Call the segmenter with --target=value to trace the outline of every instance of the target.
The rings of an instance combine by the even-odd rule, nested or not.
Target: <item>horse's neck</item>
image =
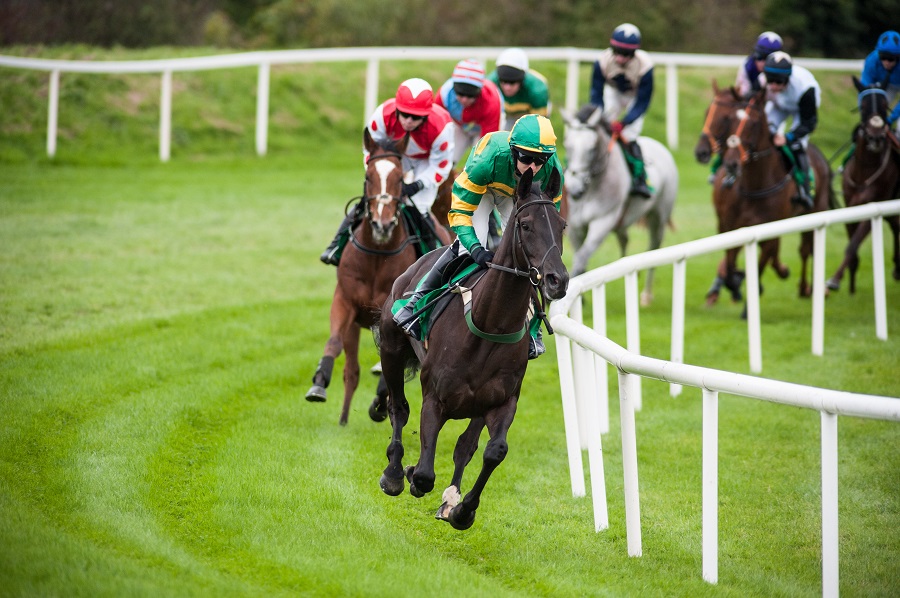
[[[787,171],[782,154],[782,150],[772,143],[754,152],[756,159],[752,159],[743,166],[744,173],[741,177],[741,185],[746,189],[764,189],[780,181],[787,175]]]
[[[492,334],[510,333],[521,329],[531,300],[531,285],[529,278],[502,271],[498,269],[490,268],[481,279],[473,293],[472,313],[473,321],[479,329]],[[499,265],[510,268],[515,266],[510,252],[503,253],[503,243],[493,261]]]
[[[601,136],[596,153],[595,166],[600,166],[606,164],[604,168],[599,169],[599,174],[593,178],[594,187],[599,191],[603,191],[622,188],[630,188],[630,177],[628,165],[621,145],[617,142],[611,143],[609,138],[604,140]]]

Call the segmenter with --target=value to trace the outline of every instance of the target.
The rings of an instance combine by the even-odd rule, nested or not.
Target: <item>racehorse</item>
[[[733,203],[722,207],[720,214],[720,230],[726,231],[787,218],[802,213],[800,208],[793,205],[792,198],[796,192],[796,183],[780,149],[774,145],[765,111],[766,93],[764,89],[750,97],[746,107],[738,110],[727,140],[723,160],[725,173],[735,177]],[[809,211],[818,212],[834,207],[831,186],[832,173],[826,160],[818,148],[810,142],[807,152],[815,180],[814,207]],[[801,234],[800,254],[802,263],[799,290],[800,297],[809,297],[812,290],[807,278],[808,259],[812,253],[813,237],[812,230]],[[758,268],[760,276],[768,263],[777,264],[779,238],[761,241]],[[737,276],[736,259],[739,247],[726,251],[725,280]],[[785,278],[788,273],[779,271],[779,276]]]
[[[411,493],[418,498],[433,490],[435,482],[434,460],[437,438],[442,427],[449,419],[470,419],[469,425],[458,439],[453,458],[455,467],[450,486],[444,492],[437,518],[448,521],[455,529],[467,529],[473,524],[482,493],[492,473],[508,453],[507,432],[512,423],[528,361],[528,324],[533,300],[538,306],[565,295],[569,277],[561,255],[565,223],[551,201],[560,191],[560,176],[554,172],[543,194],[530,169],[522,175],[515,191],[516,208],[490,264],[461,282],[469,288],[455,287],[460,299],[454,296],[434,324],[425,343],[411,340],[393,321],[392,308],[394,301],[411,291],[444,250],[436,250],[419,259],[408,271],[398,278],[382,310],[379,341],[384,375],[389,391],[388,407],[393,433],[387,451],[389,462],[379,482],[383,492],[394,497],[403,492],[407,478]],[[421,449],[417,465],[404,468],[402,432],[411,412],[404,390],[405,373],[411,378],[419,367],[423,401],[419,433]],[[484,450],[482,470],[471,490],[459,501],[463,472],[477,448],[482,428],[487,427],[490,438]],[[538,304],[536,294],[541,294],[545,300]]]
[[[377,323],[379,309],[388,295],[394,280],[416,261],[415,243],[418,239],[409,233],[402,221],[400,208],[403,171],[401,164],[409,137],[383,148],[374,142],[366,129],[364,133],[364,145],[369,154],[365,178],[365,210],[361,223],[351,233],[351,238],[344,251],[337,269],[337,280],[330,315],[330,334],[313,378],[313,384],[306,395],[306,400],[319,402],[327,400],[326,390],[330,382],[335,360],[343,350],[346,354],[343,376],[344,384],[344,400],[339,422],[343,425],[347,424],[351,400],[359,382],[358,352],[361,328],[368,328]],[[387,416],[385,412],[377,413],[370,410],[371,418],[379,422]],[[383,380],[379,383],[378,396],[387,396]]]
[[[858,101],[860,113],[860,122],[854,131],[855,151],[844,167],[842,178],[842,187],[845,205],[849,207],[876,201],[888,200],[897,196],[900,185],[900,150],[887,122],[887,116],[890,109],[886,92],[879,87],[864,87],[854,75],[853,82],[859,92]],[[834,275],[826,284],[829,289],[837,292],[846,267],[850,268],[850,294],[855,293],[856,274],[859,264],[858,248],[871,231],[871,220],[858,223],[847,223],[849,241],[843,261]],[[886,218],[893,234],[894,280],[900,280],[900,243],[897,238],[900,233],[900,217],[894,215]]]
[[[721,161],[725,148],[725,143],[735,121],[737,112],[747,106],[748,100],[740,96],[733,86],[719,89],[717,82],[712,80],[713,100],[706,112],[704,125],[694,150],[696,160],[702,164],[707,164],[714,155]],[[719,233],[729,232],[731,219],[729,214],[738,200],[735,177],[720,166],[717,170],[713,182],[713,206],[716,212]],[[716,303],[723,285],[730,293],[733,301],[742,301],[741,285],[744,277],[744,272],[735,269],[730,276],[726,275],[727,256],[719,264],[716,278],[706,295],[706,302],[709,307]],[[777,252],[772,259],[773,268],[782,279],[789,275],[789,268],[780,262]]]
[[[607,125],[601,121],[602,109],[587,104],[573,117],[565,111],[560,111],[566,124],[564,138],[567,160],[565,178],[569,201],[567,219],[570,229],[569,235],[575,249],[572,274],[577,275],[585,272],[589,259],[600,246],[610,232],[615,232],[623,256],[628,242],[627,228],[639,219],[645,219],[649,233],[649,250],[660,248],[672,212],[678,189],[678,172],[672,155],[660,142],[641,136],[638,141],[642,149],[649,181],[653,188],[652,198],[644,198],[630,194],[631,176],[623,151],[608,132]],[[649,269],[641,296],[641,305],[647,305],[651,302],[654,270]]]

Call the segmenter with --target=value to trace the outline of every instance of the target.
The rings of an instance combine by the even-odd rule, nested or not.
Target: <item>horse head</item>
[[[369,154],[366,165],[365,186],[365,219],[370,225],[374,241],[380,245],[387,243],[391,238],[400,219],[400,205],[403,177],[402,158],[409,140],[408,134],[398,142],[382,147],[372,139],[367,129],[364,129],[364,146]]]
[[[606,148],[608,136],[601,123],[602,108],[586,105],[580,109],[577,115],[573,116],[563,110],[562,114],[566,126],[564,134],[564,146],[566,150],[567,165],[565,175],[568,194],[574,200],[580,199],[588,188],[593,177],[600,173],[604,167],[604,156],[608,155]]]
[[[875,85],[866,87],[853,75],[853,82],[858,91],[858,104],[860,115],[860,122],[857,126],[855,137],[862,138],[868,151],[878,153],[882,151],[885,145],[889,129],[887,122],[889,106],[887,92],[879,86]]]
[[[742,167],[761,158],[774,150],[774,145],[769,131],[767,118],[764,109],[766,98],[766,92],[764,88],[752,96],[745,106],[737,109],[725,143],[726,147],[723,156],[723,164],[729,174],[736,177],[740,176]]]
[[[542,191],[539,183],[533,181],[533,171],[529,168],[520,178],[516,190],[516,208],[508,228],[512,228],[512,235],[505,234],[497,255],[512,253],[512,266],[516,271],[527,272],[532,284],[549,300],[561,299],[567,291],[569,275],[561,256],[563,244],[563,234],[566,224],[556,207],[553,199],[559,195],[561,190],[561,177],[555,169],[551,173],[546,192]],[[507,247],[510,243],[515,245],[511,248]]]
[[[735,111],[747,104],[738,95],[734,86],[720,90],[716,81],[712,80],[714,94],[713,101],[707,109],[704,124],[697,143],[694,149],[695,159],[703,165],[709,162],[713,154],[720,154],[724,149],[725,139],[729,132]]]

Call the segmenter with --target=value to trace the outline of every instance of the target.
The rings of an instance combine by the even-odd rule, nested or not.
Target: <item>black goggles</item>
[[[613,45],[612,49],[614,54],[626,57],[633,57],[636,51],[632,49],[621,48]]]
[[[398,110],[397,112],[398,116],[413,120],[424,120],[426,117],[423,115],[418,115],[406,113]]]
[[[542,166],[547,163],[551,156],[548,154],[538,154],[540,155],[527,154],[518,150],[513,150],[516,160],[521,163],[527,165],[535,164],[539,166]]]
[[[755,61],[763,61],[767,58],[770,53],[757,50],[753,53],[753,57]]]
[[[878,56],[880,60],[885,61],[898,62],[898,56],[899,55],[884,51],[879,51]]]
[[[781,75],[775,75],[767,74],[766,77],[767,82],[772,84],[785,85],[788,83],[789,78],[785,76]]]

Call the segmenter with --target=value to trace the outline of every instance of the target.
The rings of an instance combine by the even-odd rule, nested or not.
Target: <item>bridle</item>
[[[580,123],[574,128],[578,130],[591,131],[595,136],[595,141],[592,147],[593,155],[591,158],[589,167],[585,173],[576,175],[571,173],[566,176],[580,179],[585,189],[589,186],[590,181],[604,172],[607,168],[610,157],[610,152],[603,153],[603,147],[602,138],[599,131],[599,125],[596,127],[592,127],[583,123]]]
[[[352,203],[362,199],[364,204],[363,217],[372,225],[374,215],[370,207],[370,202],[376,199],[379,211],[391,204],[396,204],[394,215],[388,223],[389,227],[396,227],[400,222],[400,205],[402,201],[402,196],[383,193],[371,196],[358,196],[350,199],[345,210],[345,214]],[[409,245],[418,241],[419,237],[415,235],[409,235],[397,248],[386,250],[375,248],[367,247],[358,240],[352,229],[350,235],[350,240],[355,247],[362,252],[371,255],[390,256],[399,254]],[[370,155],[367,164],[376,160],[387,159],[397,159],[402,166],[402,155],[396,152],[385,152],[377,155]]]
[[[736,131],[727,138],[726,144],[729,149],[738,148],[742,164],[757,161],[776,151],[776,147],[772,145],[760,151],[754,151],[743,144],[742,137],[745,127],[750,120],[749,113],[754,110],[762,112],[763,108],[756,103],[756,96],[746,104],[747,114],[740,119]],[[755,191],[740,190],[741,196],[751,199],[756,199],[768,196],[781,190],[791,182],[791,175],[789,171],[783,179],[772,187]],[[767,135],[769,131],[763,131],[760,135]]]
[[[746,102],[734,101],[727,101],[714,98],[713,102],[707,112],[707,114],[701,134],[705,136],[709,142],[712,154],[717,154],[721,152],[722,148],[722,142],[712,133],[711,126],[719,118],[720,108],[725,108],[729,111],[738,108],[747,106]]]
[[[549,333],[554,334],[545,313],[547,301],[542,284],[544,266],[551,252],[555,249],[561,260],[562,246],[562,239],[557,239],[554,230],[550,228],[552,244],[547,250],[537,265],[532,264],[524,247],[521,234],[521,223],[518,215],[527,208],[542,206],[548,223],[551,223],[549,210],[556,210],[554,201],[547,199],[537,199],[518,206],[513,216],[514,223],[513,232],[514,249],[512,253],[513,257],[513,268],[506,267],[492,262],[488,262],[488,267],[520,277],[527,277],[532,286],[532,294],[538,294],[540,301],[535,302],[541,306],[541,311],[535,315],[544,320]],[[524,269],[520,268],[519,257],[520,252],[524,258]]]
[[[861,134],[872,152],[879,151],[871,145],[879,141],[883,142],[882,152],[883,156],[880,166],[874,173],[863,182],[862,186],[869,186],[883,174],[890,160],[891,150],[889,143],[887,143],[889,127],[882,113],[886,115],[887,99],[886,90],[876,87],[862,90],[858,96],[858,104],[861,114],[861,122],[859,126],[857,135]],[[864,102],[868,98],[870,102],[869,107],[872,115],[866,120],[862,116]],[[856,187],[861,186],[850,177],[847,182],[852,186]],[[879,104],[879,98],[883,98],[883,103]]]

